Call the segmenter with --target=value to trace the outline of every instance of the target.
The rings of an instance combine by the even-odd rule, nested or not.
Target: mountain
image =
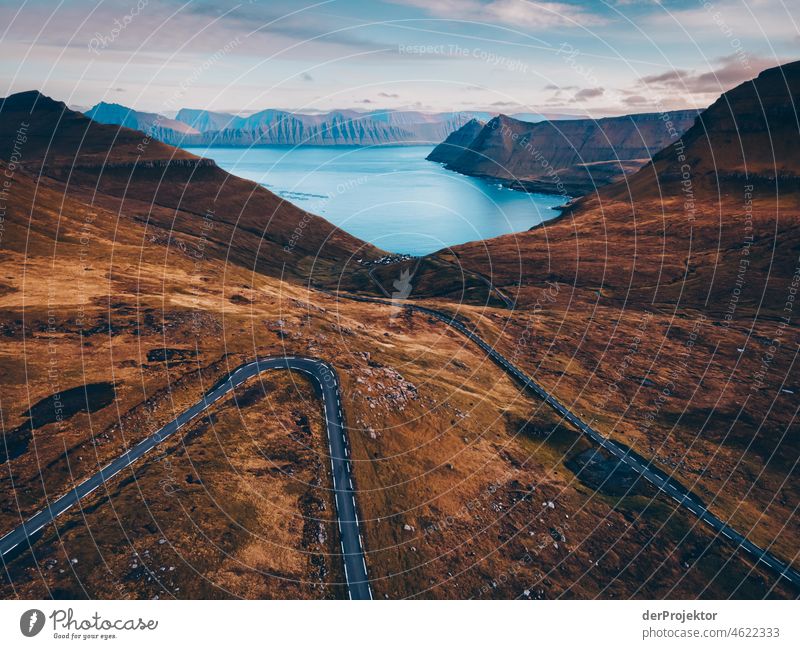
[[[603,296],[640,296],[643,301],[679,300],[723,315],[735,286],[738,304],[763,302],[762,309],[784,304],[785,290],[775,285],[793,274],[800,241],[797,212],[800,205],[800,129],[794,107],[800,103],[800,61],[763,71],[757,78],[733,88],[699,114],[693,125],[679,138],[653,155],[652,161],[624,179],[571,202],[558,218],[528,232],[455,247],[462,266],[492,275],[498,283],[511,282],[529,287],[557,276],[592,292],[602,287]],[[737,279],[743,250],[747,250],[747,282]],[[522,268],[517,259],[529,260]]]
[[[85,112],[86,116],[101,124],[116,125],[148,133],[154,138],[164,142],[179,144],[185,137],[193,135],[200,135],[198,130],[178,120],[170,119],[159,114],[137,111],[119,104],[101,102]]]
[[[658,151],[675,139],[692,124],[698,112],[687,110],[662,114],[652,113],[597,119],[577,119],[531,123],[501,115],[489,121],[461,155],[447,163],[447,168],[466,175],[498,179],[515,188],[573,195],[583,194],[615,181],[640,168]]]
[[[268,109],[245,118],[237,128],[228,128],[218,131],[210,131],[203,133],[199,143],[207,146],[310,145],[360,145],[364,146],[401,143],[413,139],[414,135],[406,130],[359,116],[355,118],[345,114],[337,112],[324,115],[300,115],[272,109]]]
[[[473,119],[468,122],[456,130],[452,131],[443,142],[436,146],[426,159],[430,161],[444,163],[449,165],[459,158],[469,147],[479,134],[485,125],[485,123],[476,119]]]
[[[480,272],[515,302],[514,312],[499,318],[472,319],[471,325],[484,332],[497,332],[498,347],[566,399],[604,434],[643,453],[709,500],[718,515],[750,530],[748,536],[792,562],[796,552],[800,523],[794,515],[800,483],[785,491],[787,476],[795,475],[800,454],[800,436],[794,434],[800,377],[797,367],[800,306],[795,298],[800,278],[800,133],[796,107],[800,104],[800,62],[773,68],[721,95],[679,139],[654,154],[652,162],[623,180],[575,200],[553,220],[525,232],[457,246],[432,256],[438,263],[451,262],[449,274],[441,264],[437,273],[416,272],[414,294],[441,296],[462,272]],[[400,268],[384,267],[386,277],[398,277]],[[653,121],[649,134],[664,128]]]
[[[371,120],[383,122],[411,133],[413,140],[422,143],[433,143],[440,142],[452,132],[459,128],[472,118],[467,114],[458,112],[450,113],[426,113],[418,111],[384,110],[380,111],[373,111],[366,114]]]
[[[275,109],[268,109],[246,116],[188,108],[181,109],[174,120],[152,113],[143,113],[117,104],[98,104],[86,114],[102,123],[119,125],[150,132],[153,137],[173,146],[204,146],[315,145],[319,146],[338,145],[371,146],[389,144],[422,144],[439,142],[470,119],[465,113],[426,113],[415,111],[393,111],[379,110],[368,112],[341,110],[315,114],[296,113]]]
[[[228,113],[216,112],[199,109],[194,109],[182,108],[177,113],[175,119],[192,128],[199,132],[218,131],[230,128],[235,129],[240,127],[244,121],[244,118]]]
[[[622,187],[610,188],[604,195],[625,199],[629,191],[639,198],[654,198],[659,187],[674,191],[682,186],[690,169],[692,191],[729,192],[732,186],[739,192],[743,183],[750,183],[787,196],[796,192],[800,178],[800,140],[798,136],[797,104],[800,93],[800,61],[764,71],[755,79],[746,82],[727,92],[702,113],[694,124],[673,146],[665,148],[653,157],[652,164],[630,179],[630,188],[624,191]],[[657,177],[658,187],[650,181]]]
[[[253,184],[228,175],[209,161],[161,143],[143,132],[97,123],[36,91],[0,98],[0,339],[4,348],[0,362],[0,418],[0,535],[11,529],[151,435],[246,360],[279,354],[324,356],[340,368],[352,369],[351,344],[368,358],[379,359],[377,326],[366,333],[361,321],[373,322],[365,305],[332,305],[330,296],[308,289],[310,277],[339,277],[346,261],[382,253]],[[121,473],[79,506],[38,531],[12,556],[4,554],[0,598],[14,598],[22,591],[61,598],[157,595],[149,577],[94,579],[109,559],[126,573],[131,549],[125,536],[155,549],[162,534],[180,543],[194,576],[177,562],[172,577],[183,596],[298,597],[347,597],[345,588],[313,582],[321,572],[339,574],[338,559],[309,559],[309,550],[333,557],[340,541],[328,523],[320,523],[320,539],[310,544],[302,524],[287,532],[284,523],[258,525],[264,534],[294,556],[279,563],[280,577],[265,580],[254,592],[250,576],[228,578],[223,587],[195,571],[193,559],[227,543],[227,555],[245,563],[250,534],[243,526],[232,545],[227,515],[212,503],[226,502],[265,520],[275,507],[259,495],[239,496],[252,481],[286,504],[299,521],[308,511],[333,512],[332,483],[320,458],[326,436],[317,392],[304,376],[281,371],[262,375],[243,389],[222,399],[159,446],[158,453],[175,462],[176,488],[194,517],[204,520],[204,542],[197,541],[185,516],[153,524],[177,505],[156,476],[163,464],[154,453],[136,464],[136,480]],[[225,412],[260,411],[268,400],[280,401],[263,422],[232,421],[232,438],[223,433]],[[49,584],[28,574],[43,562],[86,567],[79,582],[54,569]],[[243,449],[243,483],[231,478],[230,463],[218,463],[220,439],[230,459],[231,448]],[[132,503],[132,483],[146,495],[148,508]],[[386,389],[384,373],[357,389]],[[288,472],[274,472],[269,456],[284,456]],[[253,464],[252,430],[265,457]],[[52,545],[54,535],[67,544],[72,560]],[[105,519],[113,512],[124,520],[125,529]],[[359,330],[359,341],[335,332]],[[200,489],[209,497],[198,500],[189,491]],[[355,408],[342,405],[355,419]],[[223,572],[227,564],[213,559]]]
[[[317,146],[346,145],[368,146],[402,144],[433,144],[442,142],[452,133],[474,119],[490,120],[493,115],[457,112],[447,113],[431,113],[409,110],[375,110],[364,112],[353,110],[336,110],[324,113],[304,113],[275,109],[267,109],[245,116],[199,109],[181,108],[173,120],[155,113],[142,112],[124,106],[102,102],[85,113],[100,123],[119,125],[148,132],[156,139],[174,146],[227,146],[242,147],[266,145],[313,145]],[[546,118],[537,114],[523,114],[533,120]]]
[[[379,252],[319,217],[309,214],[276,196],[259,185],[231,175],[216,166],[213,160],[198,157],[163,143],[149,133],[121,126],[101,124],[69,109],[63,104],[34,91],[14,95],[2,100],[0,115],[0,137],[12,141],[21,121],[27,123],[23,168],[26,173],[41,174],[47,181],[61,185],[65,194],[76,199],[114,207],[123,219],[134,220],[145,218],[151,226],[165,228],[171,237],[202,245],[205,255],[240,264],[265,274],[306,279],[310,268],[319,273],[336,272],[338,260],[356,253],[368,257]],[[213,213],[214,227],[206,232],[200,227],[209,213]],[[110,112],[121,119],[135,119],[129,113],[112,107]]]

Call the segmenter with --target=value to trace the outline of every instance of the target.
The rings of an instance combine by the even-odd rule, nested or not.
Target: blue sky
[[[235,2],[129,0],[97,2],[31,0],[27,2],[0,2],[0,91],[4,95],[34,87],[72,105],[88,106],[102,100],[126,104],[144,110],[171,113],[182,106],[246,112],[268,107],[313,111],[335,108],[411,108],[429,111],[467,110],[588,114],[594,116],[709,105],[721,92],[773,65],[800,57],[800,31],[788,4],[780,0],[663,1],[623,0],[604,2],[531,2],[524,0],[431,0],[295,2],[246,0]]]

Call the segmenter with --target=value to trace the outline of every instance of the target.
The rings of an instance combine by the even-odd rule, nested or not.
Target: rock
[[[403,529],[406,531],[413,531],[415,530],[414,526],[412,526],[408,524],[404,524],[404,525]]]

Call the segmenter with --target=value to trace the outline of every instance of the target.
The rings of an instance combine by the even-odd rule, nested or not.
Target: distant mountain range
[[[196,130],[180,122],[155,121],[153,114],[104,109],[106,115],[126,122],[124,126],[102,124],[36,91],[15,94],[0,100],[0,142],[15,143],[22,122],[24,126],[24,162],[18,163],[15,181],[35,187],[33,178],[42,180],[42,192],[35,192],[37,228],[48,228],[56,205],[67,198],[71,215],[94,210],[99,204],[118,213],[125,222],[120,231],[135,228],[146,219],[149,228],[165,227],[171,239],[199,240],[199,219],[211,219],[209,210],[213,209],[214,229],[202,230],[203,259],[216,259],[223,263],[237,263],[274,277],[300,268],[332,268],[333,260],[352,258],[377,258],[384,253],[346,233],[320,217],[307,213],[256,184],[228,174],[212,161],[169,146],[157,139],[145,140],[140,130],[156,129],[191,132]],[[18,210],[21,215],[32,208],[23,204]],[[330,272],[336,277],[341,272],[338,266]],[[293,268],[289,271],[282,268],[289,262]],[[269,214],[267,225],[263,215]]]
[[[337,110],[320,114],[299,113],[275,109],[268,109],[246,116],[229,113],[187,108],[180,109],[174,119],[154,113],[142,112],[119,104],[100,102],[84,113],[99,123],[123,126],[143,131],[155,139],[174,146],[240,146],[244,147],[266,145],[393,145],[436,144],[474,118],[489,120],[494,114],[460,112],[430,113],[408,110],[377,110],[366,112],[351,110]],[[544,119],[545,115],[527,114],[519,116]]]
[[[123,126],[140,130],[165,143],[175,146],[218,146],[301,145],[368,145],[437,143],[469,120],[471,116],[465,113],[425,113],[414,111],[375,111],[364,113],[351,110],[343,110],[317,114],[294,113],[275,109],[268,109],[246,116],[195,109],[181,109],[174,119],[152,113],[141,112],[121,105],[101,102],[86,112],[87,116],[100,123]]]
[[[495,117],[484,124],[477,120],[468,121],[433,150],[427,159],[445,164],[446,168],[466,175],[495,179],[517,189],[579,195],[616,181],[644,166],[652,156],[675,140],[693,124],[698,114],[695,109],[662,113],[648,113],[596,119],[576,119],[545,121],[533,123],[502,115]]]
[[[200,135],[200,131],[179,120],[170,119],[158,114],[131,110],[119,104],[100,103],[85,112],[86,116],[99,123],[116,125],[145,132],[155,139],[165,142],[171,139],[176,140],[189,135],[194,136]]]

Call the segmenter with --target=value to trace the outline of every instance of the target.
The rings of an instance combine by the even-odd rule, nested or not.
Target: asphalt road
[[[443,312],[417,305],[398,302],[388,302],[382,299],[340,294],[339,296],[356,301],[373,302],[401,307],[426,314],[439,320],[463,334],[487,353],[490,358],[526,389],[544,401],[561,416],[594,442],[613,455],[678,504],[685,508],[733,544],[750,554],[756,561],[764,564],[800,588],[800,573],[788,564],[750,541],[743,535],[709,511],[701,500],[672,477],[654,466],[652,462],[619,443],[607,438],[583,421],[501,354],[460,321]]]
[[[321,360],[297,357],[260,359],[243,365],[205,395],[203,399],[88,479],[0,539],[0,557],[4,557],[24,542],[31,544],[31,538],[45,526],[125,468],[129,466],[245,380],[263,371],[273,369],[291,369],[309,374],[319,387],[325,410],[338,522],[348,591],[351,599],[372,599],[369,583],[352,481],[352,474],[341,408],[338,380],[332,368]],[[756,545],[708,510],[704,503],[676,480],[627,447],[604,436],[587,424],[460,321],[443,312],[417,305],[395,303],[380,299],[348,295],[339,295],[351,300],[399,306],[431,316],[460,332],[485,351],[490,358],[526,389],[541,399],[581,432],[725,538],[800,588],[800,573],[788,564]]]
[[[98,472],[5,535],[0,540],[0,556],[3,560],[23,544],[30,546],[42,528],[153,449],[243,382],[265,370],[288,369],[308,374],[319,389],[323,404],[326,423],[337,515],[347,588],[350,599],[373,599],[369,583],[352,479],[352,473],[341,405],[338,379],[332,367],[317,359],[290,356],[259,359],[240,366],[215,386],[199,401],[163,427],[120,456]]]

